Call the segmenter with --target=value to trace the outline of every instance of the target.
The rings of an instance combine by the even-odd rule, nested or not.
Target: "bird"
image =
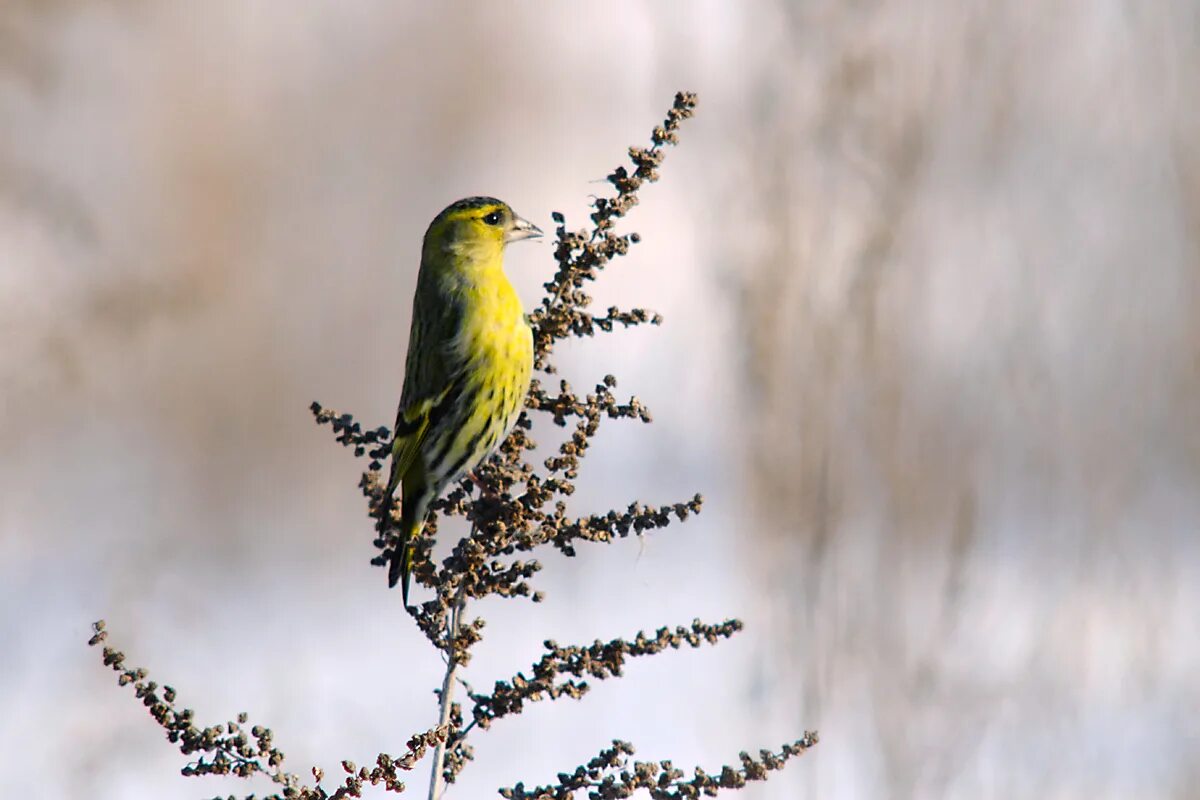
[[[507,244],[543,236],[540,228],[514,213],[509,205],[492,197],[469,197],[450,204],[433,219],[424,236],[414,299],[403,386],[391,447],[390,474],[378,517],[381,536],[390,529],[397,486],[400,490],[399,540],[390,557],[388,587],[401,583],[403,604],[407,609],[415,538],[421,535],[429,505],[450,485],[488,459],[510,434],[524,406],[533,368],[533,336],[517,292],[504,273],[503,258]]]

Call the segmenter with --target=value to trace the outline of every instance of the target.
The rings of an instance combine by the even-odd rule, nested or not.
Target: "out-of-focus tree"
[[[1106,796],[1117,785],[1160,797],[1183,785],[1198,754],[1194,725],[1174,704],[1200,692],[1176,667],[1200,656],[1182,612],[1193,601],[1200,476],[1200,269],[1200,109],[1198,12],[1189,2],[1118,9],[1087,4],[815,3],[781,3],[757,29],[776,30],[783,43],[753,80],[746,111],[753,143],[744,156],[743,237],[728,251],[726,279],[738,288],[745,359],[746,461],[763,544],[754,568],[769,575],[777,629],[790,631],[792,646],[775,661],[775,681],[795,688],[795,712],[830,729],[847,726],[871,752],[869,777],[824,762],[806,781],[890,796]],[[1147,735],[1162,743],[1164,764],[1124,763],[1119,754]]]

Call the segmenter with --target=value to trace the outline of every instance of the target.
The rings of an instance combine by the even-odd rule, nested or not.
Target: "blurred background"
[[[581,643],[700,618],[742,617],[748,630],[727,644],[637,662],[582,700],[541,704],[476,736],[477,759],[447,797],[491,797],[497,786],[551,782],[618,736],[637,743],[641,757],[712,768],[819,728],[821,746],[741,798],[1200,798],[1200,118],[1200,8],[1194,2],[977,2],[533,3],[174,3],[5,0],[0,16],[0,786],[9,797],[193,798],[269,787],[179,778],[183,759],[85,644],[94,618],[107,618],[115,644],[211,723],[243,711],[273,728],[293,771],[371,760],[437,720],[432,691],[443,670],[375,569],[356,460],[308,415],[311,400],[388,425],[399,394],[420,236],[431,217],[458,196],[493,193],[545,228],[556,209],[581,226],[589,197],[631,144],[644,144],[678,88],[699,91],[701,106],[627,225],[645,240],[596,285],[597,304],[655,308],[666,324],[571,344],[558,361],[578,387],[612,372],[655,411],[656,424],[609,423],[584,466],[578,512],[707,496],[702,516],[649,537],[544,560],[545,604],[491,601],[476,608],[490,623],[466,678],[480,689],[531,664],[545,638]],[[508,270],[531,308],[554,267],[546,243],[512,248]]]

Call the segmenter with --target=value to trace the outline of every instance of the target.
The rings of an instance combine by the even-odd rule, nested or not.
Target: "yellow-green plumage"
[[[403,391],[394,432],[391,474],[380,519],[382,529],[386,529],[396,487],[401,489],[400,545],[394,551],[389,571],[389,587],[402,581],[403,600],[407,606],[413,538],[419,535],[430,503],[452,482],[481,463],[504,441],[520,413],[529,387],[533,358],[532,334],[518,296],[503,271],[503,254],[506,243],[542,235],[539,229],[514,214],[504,202],[480,196],[453,203],[434,219],[425,235],[415,295]]]

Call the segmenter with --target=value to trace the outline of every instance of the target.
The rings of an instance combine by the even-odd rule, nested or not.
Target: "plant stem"
[[[439,727],[445,727],[450,720],[454,688],[457,682],[457,673],[459,665],[455,650],[455,643],[459,629],[459,623],[465,601],[461,589],[450,614],[448,658],[440,696]],[[428,800],[439,800],[443,790],[443,770],[446,747],[451,737],[447,736],[446,740],[437,744],[433,755]]]

